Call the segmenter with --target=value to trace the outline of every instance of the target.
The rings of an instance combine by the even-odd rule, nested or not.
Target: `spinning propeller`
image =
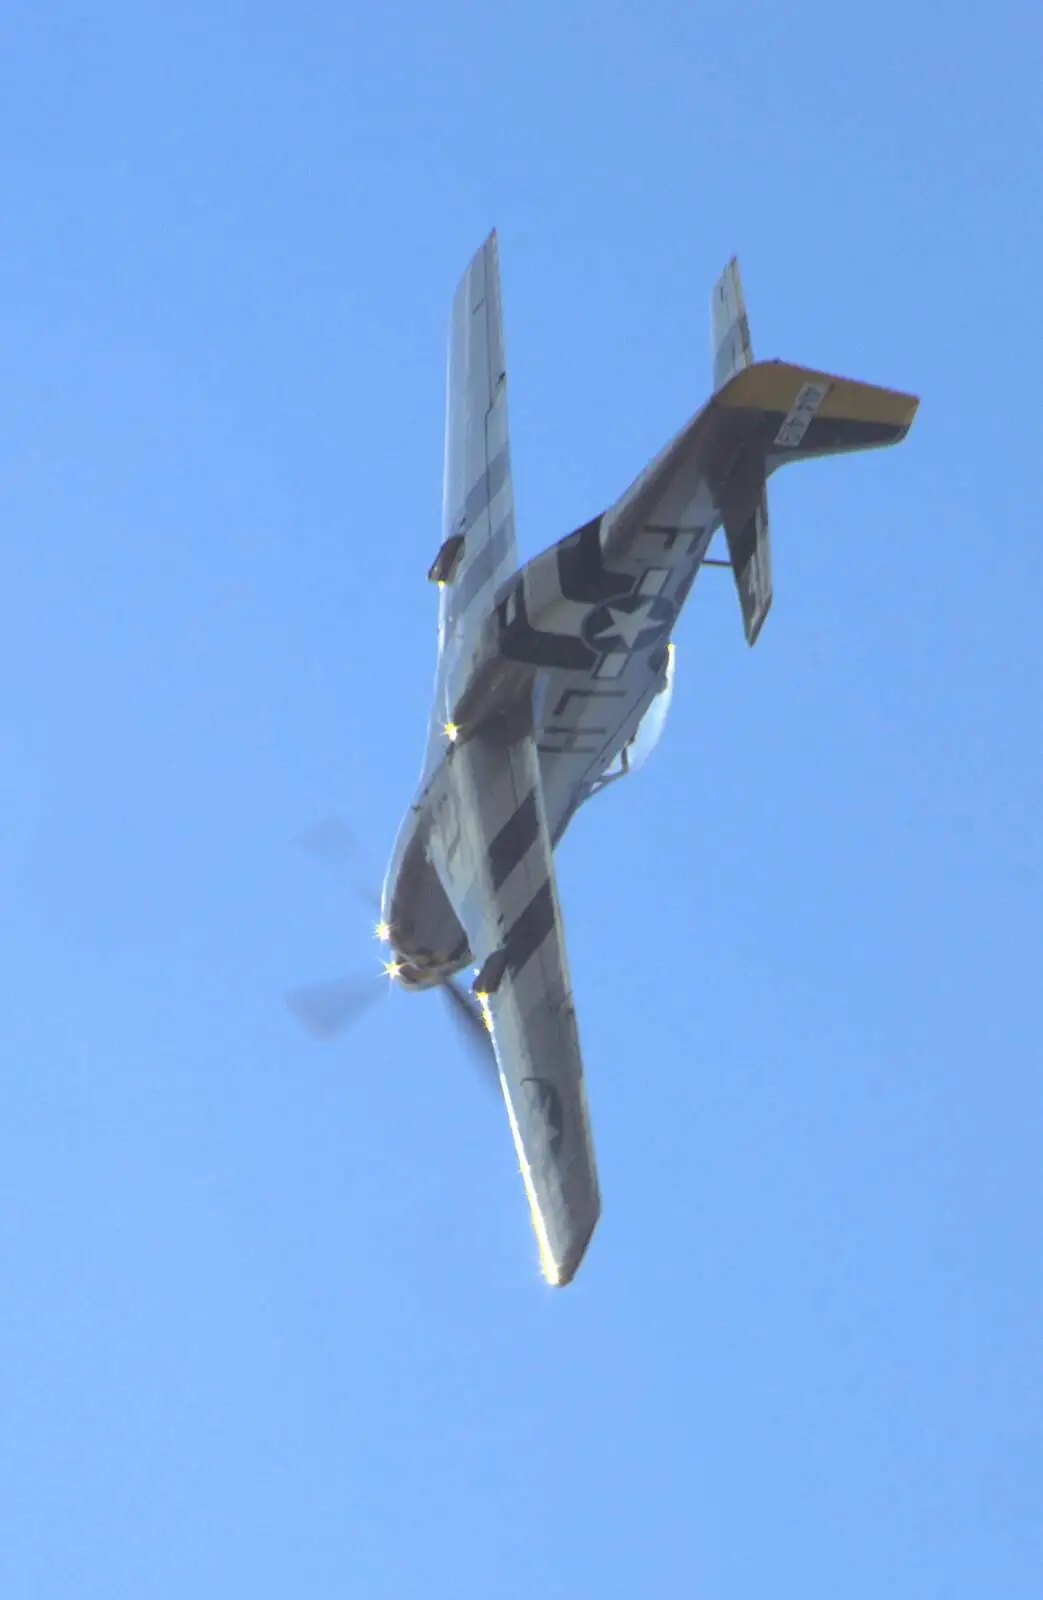
[[[384,973],[368,973],[300,987],[289,992],[286,997],[288,1007],[304,1028],[318,1040],[329,1041],[343,1035],[382,993],[381,977],[395,978],[394,962],[385,964]],[[298,842],[325,865],[350,866],[353,888],[369,909],[379,914],[380,902],[370,885],[357,877],[357,851],[350,829],[334,818],[307,829]],[[477,1002],[453,977],[438,984],[457,1026],[490,1082],[498,1087],[498,1076],[492,1040]]]

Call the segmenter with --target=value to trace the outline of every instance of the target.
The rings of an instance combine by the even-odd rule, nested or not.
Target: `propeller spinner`
[[[378,973],[356,975],[297,988],[285,995],[288,1008],[313,1037],[325,1043],[342,1036],[382,993]],[[498,1072],[492,1038],[479,1003],[451,976],[438,983],[453,1019],[488,1081],[498,1087]],[[354,868],[358,852],[351,831],[338,819],[329,819],[305,831],[298,842],[325,865],[351,865],[353,888],[369,910],[380,909],[380,898],[367,883],[359,879]],[[374,929],[379,940],[387,942],[391,929],[381,920]],[[383,973],[394,981],[398,973],[395,960],[384,963]]]

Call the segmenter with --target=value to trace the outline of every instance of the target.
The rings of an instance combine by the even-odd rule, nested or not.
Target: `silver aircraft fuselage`
[[[554,727],[550,709],[543,705],[546,673],[510,653],[513,597],[525,594],[525,627],[540,635],[554,635],[564,627],[580,636],[606,607],[598,600],[588,602],[577,620],[575,602],[562,598],[556,581],[561,551],[579,539],[599,539],[602,524],[618,533],[641,485],[655,468],[669,467],[669,450],[683,447],[683,433],[639,476],[610,513],[545,550],[509,579],[475,651],[453,671],[452,713],[445,723],[432,722],[420,785],[399,830],[382,889],[381,926],[393,953],[396,978],[408,988],[430,988],[472,963],[467,938],[428,851],[432,830],[453,808],[453,757],[471,722],[520,693],[532,707],[537,734]],[[611,700],[601,700],[598,748],[582,771],[555,759],[561,752],[540,744],[541,775],[549,829],[556,846],[579,806],[608,782],[627,771],[626,754],[651,705],[669,685],[672,647],[666,642],[711,540],[717,523],[710,521],[678,562],[680,602],[670,606],[662,624],[646,625],[627,653],[626,670],[612,680]],[[608,694],[598,687],[595,666],[570,673],[573,694]]]

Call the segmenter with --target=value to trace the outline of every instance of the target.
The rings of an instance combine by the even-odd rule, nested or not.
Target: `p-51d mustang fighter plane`
[[[919,402],[911,396],[776,361],[754,363],[737,263],[730,263],[712,292],[713,395],[610,508],[517,570],[497,243],[493,233],[473,258],[453,300],[449,346],[442,542],[429,574],[439,589],[438,661],[427,748],[420,785],[400,832],[383,888],[379,933],[392,947],[387,972],[411,990],[446,984],[462,967],[475,966],[474,1004],[489,1032],[546,1279],[566,1285],[577,1270],[599,1216],[600,1200],[553,859],[554,848],[583,801],[624,772],[663,727],[673,676],[672,630],[716,530],[723,525],[747,642],[755,643],[773,598],[766,479],[780,466],[812,457],[896,443],[907,433]]]

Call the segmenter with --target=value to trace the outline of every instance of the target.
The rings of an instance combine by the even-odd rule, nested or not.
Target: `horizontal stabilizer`
[[[746,309],[737,259],[733,257],[715,285],[711,297],[711,336],[714,389],[718,389],[731,377],[752,363],[753,355]]]
[[[910,427],[919,403],[914,396],[779,361],[746,365],[730,377],[714,396],[712,407],[717,419],[718,452],[723,458],[715,486],[748,643],[754,644],[772,602],[772,578],[766,481],[776,469],[791,462],[832,454],[879,447],[901,441]]]
[[[786,462],[818,455],[878,447],[899,442],[909,430],[919,403],[916,396],[778,361],[758,362],[736,374],[714,398],[714,406],[726,410],[758,414],[758,430],[769,473]]]

